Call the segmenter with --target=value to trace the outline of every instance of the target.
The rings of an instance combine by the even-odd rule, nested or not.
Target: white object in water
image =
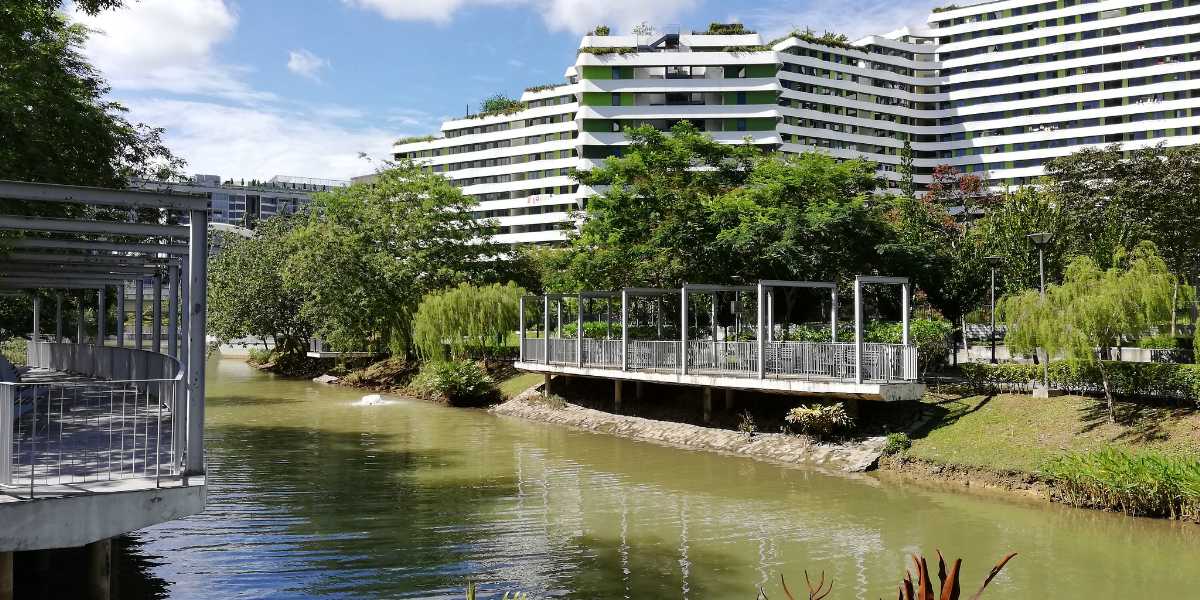
[[[381,405],[385,403],[382,396],[379,394],[370,394],[362,397],[359,404],[364,405]]]

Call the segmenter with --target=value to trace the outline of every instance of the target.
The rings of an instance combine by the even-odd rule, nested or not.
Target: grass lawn
[[[504,398],[509,399],[523,392],[527,389],[542,382],[543,378],[542,374],[532,373],[518,373],[518,374],[501,382],[499,386]]]
[[[1104,400],[1074,396],[1063,396],[1047,399],[1036,399],[1029,395],[1001,394],[993,396],[938,395],[930,393],[924,401],[937,409],[939,416],[914,436],[910,456],[935,462],[990,468],[1000,470],[1035,471],[1051,457],[1068,452],[1092,450],[1111,445],[1134,449],[1150,449],[1170,454],[1200,456],[1200,411],[1190,408],[1118,403],[1118,424],[1109,424]]]

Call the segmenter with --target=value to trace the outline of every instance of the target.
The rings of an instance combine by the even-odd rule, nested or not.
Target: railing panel
[[[864,374],[862,378],[866,381],[907,381],[916,379],[916,347],[896,344],[873,344],[864,344],[863,365]]]
[[[714,371],[720,374],[725,374],[741,376],[757,375],[757,342],[689,341],[688,346],[688,367],[690,372]]]
[[[544,362],[545,358],[545,339],[525,339],[523,342],[523,360],[527,362]]]
[[[621,352],[622,346],[622,340],[583,339],[583,362],[585,366],[590,366],[614,368],[620,368],[622,364]]]
[[[680,367],[680,352],[681,342],[675,341],[660,341],[630,340],[628,344],[628,361],[630,370],[639,370],[661,372],[677,372]]]
[[[0,437],[7,452],[1,452],[0,482],[13,486],[8,493],[37,495],[37,487],[134,478],[176,477],[181,471],[172,442],[173,406],[177,405],[175,396],[182,388],[173,378],[135,381],[102,381],[75,383],[0,383],[0,398],[9,409],[7,424]]]
[[[771,375],[841,379],[854,379],[854,344],[842,343],[773,342],[765,343],[766,353],[766,374]]]
[[[577,339],[549,338],[549,345],[550,357],[549,362],[553,364],[577,364]]]

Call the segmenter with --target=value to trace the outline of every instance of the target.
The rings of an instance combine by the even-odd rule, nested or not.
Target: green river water
[[[671,448],[398,398],[383,407],[358,405],[361,391],[268,377],[231,358],[210,363],[208,397],[209,504],[206,513],[137,533],[131,550],[146,596],[181,598],[462,598],[465,578],[480,580],[481,597],[498,598],[503,590],[525,590],[537,598],[754,598],[761,583],[772,598],[780,598],[779,573],[801,588],[805,570],[835,579],[833,599],[893,599],[909,553],[942,551],[963,558],[968,597],[993,563],[1008,551],[1020,552],[992,586],[984,599],[1200,598],[1200,526],[1130,518],[1011,499],[909,485],[872,476],[835,476],[736,457]]]

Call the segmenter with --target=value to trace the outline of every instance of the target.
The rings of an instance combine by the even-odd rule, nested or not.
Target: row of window
[[[1104,73],[1150,67],[1173,63],[1200,60],[1200,51],[1133,60],[1121,61],[1062,69],[1024,73],[1019,75],[942,85],[941,89],[945,92],[961,91],[970,89],[987,88],[1036,81],[1043,81],[1074,76]],[[1173,44],[1185,44],[1185,36],[1177,36],[1171,39]],[[1200,42],[1200,33],[1187,36],[1189,42]]]
[[[1142,32],[1160,28],[1193,25],[1200,21],[1200,17],[1194,15],[1144,23],[1107,27],[1066,34],[1053,35],[1046,37],[1014,41],[940,53],[940,59],[944,61],[984,54],[1044,46],[1060,43],[1103,38]]]
[[[1099,0],[1063,0],[1057,4],[1053,2],[1035,6],[1020,7],[935,22],[930,25],[935,28],[942,28],[969,23],[995,20],[1069,7],[1078,4],[1089,4]],[[1155,2],[1145,6],[1139,5],[1081,14],[1066,18],[1081,18],[1082,22],[1088,22],[1147,12],[1146,8],[1148,5],[1149,12],[1200,5],[1200,0],[1172,0]],[[1056,23],[1059,19],[1035,20],[989,31],[1002,30],[1012,32],[1023,31],[1039,27],[1054,26],[1046,24]],[[938,39],[943,44],[971,39],[976,32],[968,32],[949,36],[943,36]],[[1046,10],[1037,10],[1037,6],[1050,6]]]
[[[565,113],[557,115],[552,115],[536,118],[519,118],[515,120],[449,130],[444,131],[444,137],[451,138],[510,130],[572,120],[574,119],[573,114]],[[558,97],[559,101],[555,104],[569,104],[576,101],[574,94]]]
[[[481,177],[473,177],[453,180],[453,184],[458,187],[464,187],[476,185],[528,181],[570,175],[570,168],[564,168],[536,170]]]

